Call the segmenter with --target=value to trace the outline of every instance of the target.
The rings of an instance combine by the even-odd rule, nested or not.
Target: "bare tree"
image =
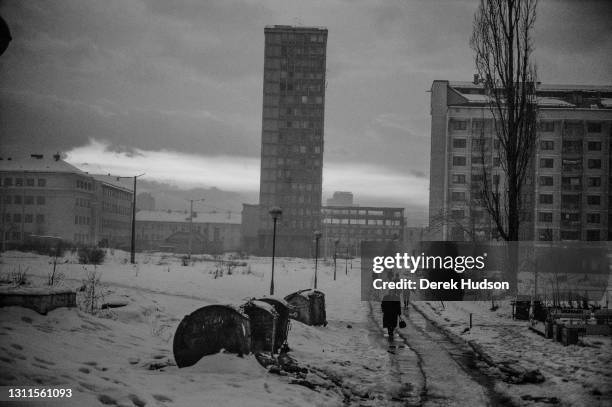
[[[533,50],[532,32],[535,22],[537,0],[481,0],[478,10],[475,15],[470,45],[475,53],[475,62],[477,71],[484,84],[490,110],[493,116],[493,139],[498,141],[499,147],[497,151],[500,166],[505,177],[493,176],[491,166],[482,165],[483,187],[480,200],[491,217],[493,224],[501,238],[507,241],[519,241],[520,214],[523,209],[522,189],[525,184],[533,158],[536,136],[537,104],[536,95],[536,68],[531,57]]]

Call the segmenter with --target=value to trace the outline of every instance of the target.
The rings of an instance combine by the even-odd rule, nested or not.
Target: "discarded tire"
[[[176,330],[173,342],[173,353],[178,367],[187,367],[195,364],[204,356],[217,353],[223,349],[227,352],[243,355],[250,353],[250,324],[249,317],[236,307],[229,305],[210,305],[201,308],[186,316],[181,322]]]

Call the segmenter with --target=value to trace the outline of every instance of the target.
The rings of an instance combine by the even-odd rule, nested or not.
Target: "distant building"
[[[154,251],[161,250],[183,253],[187,253],[189,249],[188,245],[190,229],[192,233],[192,253],[219,253],[227,251],[240,251],[241,215],[230,212],[217,212],[211,213],[195,212],[191,223],[188,211],[137,211],[136,216],[136,242],[138,250],[150,250]]]
[[[327,206],[353,206],[353,195],[351,192],[339,191],[334,191],[332,198],[327,199]]]
[[[260,206],[256,204],[243,204],[241,230],[241,250],[250,253],[257,253],[259,249],[258,237]]]
[[[520,236],[522,240],[611,240],[612,202],[612,86],[555,85],[537,84],[536,90],[539,115],[537,142],[530,169],[523,190]],[[494,130],[494,122],[483,87],[478,83],[435,80],[431,90],[431,158],[430,181],[430,228],[436,240],[488,240],[497,238],[497,231],[485,208],[480,206],[477,199],[483,186],[482,167],[487,166],[494,182],[505,176],[496,153],[499,149]],[[482,133],[486,142],[481,145]]]
[[[4,246],[15,246],[24,243],[30,235],[45,236],[54,236],[73,243],[90,245],[97,244],[103,236],[105,230],[100,228],[104,220],[121,221],[130,215],[111,216],[105,211],[102,197],[107,190],[121,191],[121,199],[129,201],[132,195],[129,189],[109,185],[84,172],[62,160],[59,154],[48,156],[41,154],[33,154],[28,157],[0,157],[0,188],[1,236]],[[117,203],[114,199],[107,199],[111,206]],[[116,235],[122,235],[123,231],[119,230]]]
[[[96,191],[97,199],[95,207],[96,219],[96,236],[95,241],[103,246],[120,248],[129,250],[131,245],[131,229],[132,217],[133,195],[132,187],[128,186],[128,182],[117,180],[117,177],[96,174],[92,175],[96,184]]]
[[[322,208],[323,225],[320,249],[323,256],[332,256],[334,252],[335,242],[338,241],[338,252],[343,254],[347,252],[354,256],[360,255],[360,246],[362,241],[377,241],[394,240],[403,241],[405,225],[404,208],[393,208],[387,207],[327,206]]]
[[[262,254],[271,253],[273,225],[269,210],[274,207],[281,207],[283,211],[277,241],[276,254],[283,256],[308,257],[312,255],[311,246],[313,231],[321,229],[322,162],[323,156],[326,56],[327,29],[322,28],[276,25],[265,27],[265,39],[260,194],[259,203],[258,252]]]
[[[147,210],[152,211],[156,209],[155,206],[155,199],[150,193],[146,192],[142,192],[142,193],[137,194],[136,201],[136,206],[137,210]]]

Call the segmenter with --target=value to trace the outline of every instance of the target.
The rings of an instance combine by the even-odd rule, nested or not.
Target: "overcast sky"
[[[200,185],[253,193],[258,190],[261,127],[264,26],[271,24],[314,25],[329,28],[325,125],[324,198],[336,190],[350,190],[369,202],[426,208],[428,199],[430,115],[428,90],[433,79],[470,80],[474,71],[472,54],[468,42],[477,1],[407,1],[323,0],[319,1],[147,0],[5,0],[0,2],[0,12],[12,30],[13,40],[0,61],[0,148],[4,151],[60,151],[68,154],[69,161],[86,170],[127,174],[144,170],[149,178],[168,181],[184,186]],[[542,83],[612,84],[612,1],[540,1],[537,23],[535,57]]]

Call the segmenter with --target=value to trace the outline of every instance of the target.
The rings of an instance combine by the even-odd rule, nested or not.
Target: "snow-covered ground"
[[[416,307],[426,316],[438,325],[467,341],[474,341],[496,363],[517,363],[528,370],[539,369],[546,380],[540,384],[512,384],[501,382],[497,383],[497,390],[506,394],[517,404],[551,405],[557,399],[558,405],[573,406],[609,406],[612,401],[612,339],[608,336],[589,336],[583,338],[580,345],[564,346],[560,343],[547,339],[528,329],[529,322],[513,320],[510,301],[497,302],[500,307],[494,312],[490,311],[491,303],[486,301],[474,302],[416,302]],[[468,330],[470,314],[472,314],[472,329]],[[490,371],[493,376],[498,375],[502,372]]]
[[[326,293],[328,327],[313,327],[294,321],[289,335],[290,355],[310,370],[305,380],[296,382],[294,377],[269,373],[251,356],[240,358],[230,354],[207,356],[190,368],[177,369],[172,353],[173,334],[182,318],[200,307],[215,303],[241,304],[246,298],[265,296],[269,291],[271,258],[250,257],[228,274],[226,265],[209,258],[205,262],[200,256],[190,266],[183,266],[180,257],[164,254],[137,254],[137,265],[130,265],[128,252],[108,252],[105,264],[96,267],[80,265],[72,254],[62,259],[57,268],[63,286],[77,289],[92,270],[99,273],[106,301],[125,302],[126,306],[91,315],[81,309],[55,309],[44,317],[31,310],[16,307],[0,308],[0,385],[49,385],[70,387],[76,393],[71,405],[170,406],[331,406],[352,405],[373,406],[426,405],[494,405],[501,399],[491,394],[493,390],[507,395],[518,405],[546,405],[533,397],[557,397],[564,405],[596,405],[610,395],[610,338],[597,338],[585,346],[564,347],[528,331],[524,323],[510,320],[507,304],[494,313],[488,311],[487,303],[447,303],[445,310],[437,303],[416,303],[424,314],[455,334],[480,344],[496,358],[521,360],[526,366],[539,368],[547,379],[542,385],[515,385],[482,379],[457,359],[466,357],[461,347],[446,342],[439,331],[412,309],[407,327],[396,340],[397,348],[391,351],[382,335],[378,305],[360,301],[360,263],[354,259],[345,276],[344,260],[339,260],[337,280],[333,280],[333,262],[319,261],[319,289]],[[275,295],[282,296],[313,285],[314,260],[280,258],[275,261]],[[9,251],[0,257],[0,276],[22,269],[32,285],[44,285],[52,268],[49,257]],[[473,314],[474,328],[468,333],[462,333],[468,322],[469,313]]]
[[[182,266],[180,257],[158,254],[137,254],[137,265],[129,265],[129,253],[117,252],[108,255],[104,264],[96,267],[80,265],[69,255],[58,264],[57,271],[65,287],[78,288],[91,270],[98,272],[107,294],[104,300],[128,302],[127,306],[103,312],[95,316],[78,309],[56,309],[44,317],[28,309],[14,307],[0,308],[0,385],[52,385],[72,387],[76,395],[73,405],[115,404],[128,406],[153,405],[201,406],[212,405],[286,406],[291,405],[325,406],[342,405],[344,400],[359,394],[366,400],[371,399],[388,366],[386,348],[368,340],[367,304],[359,300],[359,260],[353,260],[346,276],[344,261],[339,261],[337,279],[333,281],[333,265],[319,260],[319,289],[325,292],[329,325],[325,327],[310,327],[294,321],[289,336],[290,353],[301,365],[313,368],[306,381],[320,385],[315,391],[303,386],[290,383],[292,378],[270,374],[250,355],[242,359],[228,353],[206,357],[193,367],[177,369],[172,354],[172,339],[177,326],[184,316],[205,305],[215,303],[242,303],[246,298],[263,296],[269,294],[270,258],[249,258],[246,266],[235,267],[229,276],[226,267],[215,261],[195,261],[191,266]],[[276,259],[275,276],[276,295],[284,296],[296,290],[313,287],[314,261],[288,258]],[[0,274],[24,269],[32,285],[43,285],[52,267],[49,257],[9,251],[1,257]],[[364,371],[372,377],[367,385],[362,381]],[[223,276],[215,279],[215,270],[223,268]]]

